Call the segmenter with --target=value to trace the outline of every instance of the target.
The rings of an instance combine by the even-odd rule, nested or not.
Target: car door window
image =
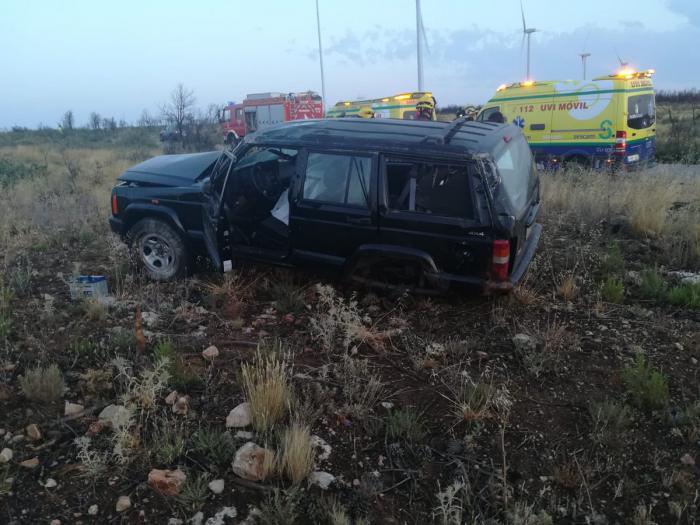
[[[484,109],[477,119],[479,121],[485,121],[483,122],[489,121],[489,118],[494,114],[501,111],[499,106],[494,106],[496,107],[492,107]]]
[[[495,159],[500,177],[501,187],[503,194],[513,209],[517,211],[522,210],[527,202],[532,176],[532,156],[528,145],[523,137],[518,137],[502,145],[501,150],[496,152]]]
[[[310,153],[308,157],[302,197],[307,200],[356,206],[368,207],[368,200],[371,169],[371,158],[358,156],[320,153]]]

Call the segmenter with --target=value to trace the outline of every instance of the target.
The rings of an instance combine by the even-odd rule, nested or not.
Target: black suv
[[[379,286],[441,290],[455,284],[477,287],[485,292],[508,291],[524,275],[538,244],[542,227],[535,222],[539,209],[539,185],[529,148],[519,128],[511,125],[458,119],[453,123],[353,118],[288,122],[250,135],[232,151],[156,157],[129,169],[121,177],[112,194],[111,228],[127,239],[146,272],[154,279],[165,280],[184,275],[194,256],[207,254],[218,269],[229,272],[240,258],[288,266],[320,266],[333,269],[355,281]]]

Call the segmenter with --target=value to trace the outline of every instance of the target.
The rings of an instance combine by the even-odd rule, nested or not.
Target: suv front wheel
[[[132,227],[128,236],[129,244],[134,258],[150,279],[158,281],[168,281],[182,277],[187,273],[189,258],[185,244],[179,234],[167,223],[158,219],[147,218],[141,220]]]

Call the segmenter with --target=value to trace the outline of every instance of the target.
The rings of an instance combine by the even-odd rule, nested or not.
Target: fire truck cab
[[[230,102],[220,113],[220,120],[223,137],[226,143],[233,144],[242,139],[245,135],[286,121],[323,118],[324,114],[322,98],[316,93],[312,91],[285,94],[278,92],[248,94],[241,103]]]

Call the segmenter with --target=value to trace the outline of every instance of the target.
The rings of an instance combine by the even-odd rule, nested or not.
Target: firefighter
[[[367,118],[369,119],[374,118],[374,113],[372,109],[368,106],[365,106],[360,108],[357,114],[358,118]]]
[[[434,100],[431,96],[425,95],[420,98],[416,105],[417,112],[416,116],[416,120],[433,120],[433,116],[435,108]]]

